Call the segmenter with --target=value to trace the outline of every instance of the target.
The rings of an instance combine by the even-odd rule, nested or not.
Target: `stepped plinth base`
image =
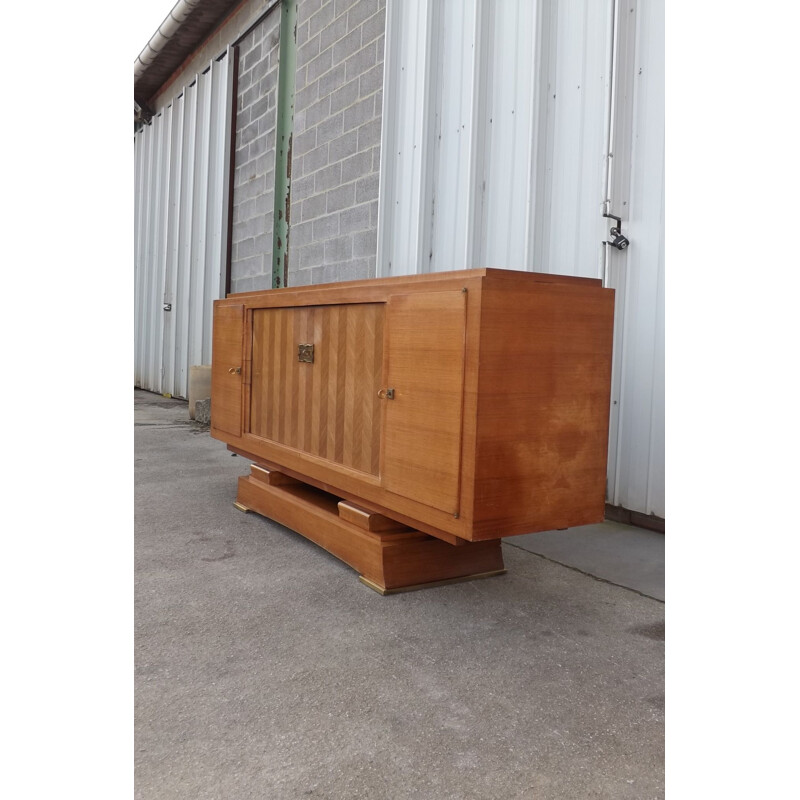
[[[405,526],[384,516],[343,500],[281,473],[252,464],[250,475],[239,478],[236,508],[253,511],[277,522],[309,539],[357,571],[363,584],[382,594],[387,594],[437,586],[453,582],[494,576],[505,572],[499,539],[480,542],[465,542],[456,546]]]

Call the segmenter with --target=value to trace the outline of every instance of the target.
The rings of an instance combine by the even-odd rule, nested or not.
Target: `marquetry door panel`
[[[383,363],[384,303],[364,303],[357,304],[260,309],[253,310],[252,341],[250,427],[251,434],[360,471],[377,475],[379,471],[381,407],[378,396]]]
[[[384,457],[381,474],[382,484],[387,490],[452,514],[459,512],[465,345],[466,293],[458,290],[392,296],[387,304],[388,372],[384,394],[385,418]]]

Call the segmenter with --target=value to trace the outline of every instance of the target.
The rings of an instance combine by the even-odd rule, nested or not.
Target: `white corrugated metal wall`
[[[664,1],[571,0],[388,0],[378,253],[378,276],[489,266],[603,278],[618,291],[608,481],[608,502],[637,512],[664,517],[664,329],[663,303]],[[603,211],[623,217],[623,230],[633,244],[623,252],[604,247],[610,225]]]
[[[609,458],[609,503],[643,513],[665,517],[665,307],[664,303],[665,81],[664,0],[630,1],[620,4],[618,15],[618,62],[614,120],[613,166],[610,177],[610,191],[615,213],[623,217],[623,230],[633,243],[623,254],[609,248],[608,283],[617,290],[614,375]]]
[[[135,216],[134,243],[135,277],[135,387],[180,397],[187,397],[189,366],[210,364],[213,302],[224,295],[225,279],[228,167],[230,144],[231,80],[230,53],[226,53],[180,92],[170,104],[156,113],[151,122],[135,132]]]

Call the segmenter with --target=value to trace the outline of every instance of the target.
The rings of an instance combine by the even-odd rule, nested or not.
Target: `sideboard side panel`
[[[595,523],[603,520],[608,439],[614,291],[591,286],[540,284],[526,290],[484,289],[482,319],[473,539],[483,539]]]

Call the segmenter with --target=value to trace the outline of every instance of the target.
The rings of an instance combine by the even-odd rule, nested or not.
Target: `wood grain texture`
[[[482,308],[475,488],[472,539],[494,538],[500,530],[505,535],[555,529],[602,521],[604,514],[612,344],[613,293],[588,287],[541,286],[512,292],[501,287],[485,288]]]
[[[385,516],[368,510],[344,500],[339,500],[338,505],[338,511],[340,518],[365,530],[376,532],[396,532],[409,530],[409,527]]]
[[[595,522],[603,518],[607,448],[614,293],[595,280],[491,269],[297,288],[238,295],[215,303],[215,307],[244,308],[244,326],[238,310],[218,319],[232,328],[222,340],[243,336],[242,433],[214,431],[234,450],[257,462],[446,541],[475,541]],[[297,344],[314,343],[315,364],[297,362]],[[395,388],[394,400],[378,400],[378,388]]]
[[[239,478],[237,502],[246,508],[268,517],[303,535],[346,563],[381,590],[390,590],[502,570],[504,565],[499,541],[471,543],[456,547],[417,531],[393,532],[369,531],[340,517],[337,508],[338,498],[302,484],[273,486],[251,475]]]
[[[268,469],[256,464],[251,464],[251,475],[254,479],[259,480],[271,486],[282,486],[295,485],[302,482],[297,479],[278,471]]]
[[[265,309],[253,310],[252,355],[249,430],[252,434],[359,471],[377,475],[379,470],[381,409],[378,397],[383,367],[384,304],[361,304]],[[298,361],[299,344],[314,344],[314,363]]]
[[[396,295],[388,301],[387,321],[388,333],[388,369],[387,386],[394,389],[394,399],[385,401],[384,454],[381,475],[384,487],[394,493],[414,498],[419,502],[455,515],[459,513],[466,309],[466,291],[459,290]]]
[[[330,494],[334,494],[375,513],[382,514],[409,527],[426,533],[457,547],[467,543],[467,539],[449,531],[446,525],[451,524],[455,530],[461,524],[463,529],[463,520],[455,520],[452,516],[421,505],[412,500],[395,495],[388,495],[380,487],[380,481],[368,475],[347,470],[337,476],[336,485],[308,474],[317,471],[310,462],[310,457],[304,454],[297,453],[296,463],[300,465],[299,469],[270,461],[261,455],[233,444],[229,443],[228,450],[270,470],[278,471]],[[320,471],[327,475],[334,469],[345,469],[332,463],[319,461]],[[368,493],[390,498],[389,505],[364,499]],[[295,451],[281,450],[280,454],[288,462],[293,462],[291,456]],[[428,521],[432,516],[436,522],[445,523],[440,527]],[[412,509],[413,514],[406,513],[405,509]]]
[[[240,437],[242,430],[243,335],[244,309],[243,304],[224,305],[215,305],[212,344],[214,356],[212,363],[212,391],[211,436],[227,440],[228,436]]]
[[[248,303],[255,298],[259,306],[282,307],[301,305],[315,305],[321,303],[348,303],[356,295],[360,302],[377,302],[386,298],[387,294],[405,293],[419,289],[426,291],[435,290],[440,287],[446,289],[466,281],[488,278],[494,282],[503,282],[511,286],[528,286],[534,283],[554,283],[562,285],[602,286],[599,279],[534,272],[526,272],[493,268],[477,268],[447,272],[426,273],[377,279],[366,279],[325,284],[229,294],[227,300]]]

